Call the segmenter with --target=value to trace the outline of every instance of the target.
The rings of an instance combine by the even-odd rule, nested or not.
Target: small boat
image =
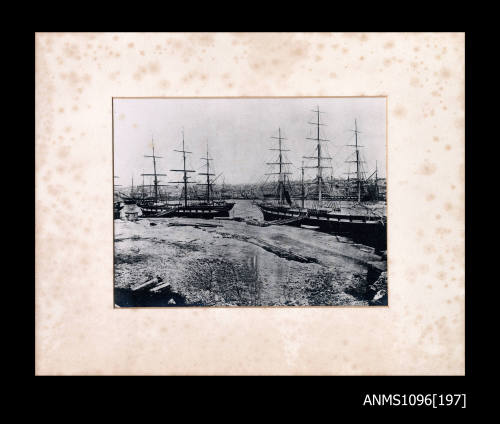
[[[119,219],[120,217],[121,211],[123,208],[123,206],[120,201],[116,201],[118,202],[114,202],[114,219]]]
[[[121,211],[123,208],[122,201],[121,197],[117,195],[116,191],[116,187],[118,187],[121,185],[113,183],[113,195],[114,199],[113,204],[113,213],[114,219],[120,219],[120,215]],[[118,179],[119,177],[114,175],[113,179]]]

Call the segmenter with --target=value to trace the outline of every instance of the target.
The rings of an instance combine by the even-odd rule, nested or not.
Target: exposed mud
[[[213,225],[204,225],[204,221],[185,218],[154,218],[155,225],[151,227],[152,220],[142,219],[134,223],[115,219],[115,304],[122,307],[131,306],[276,306],[387,305],[386,288],[379,277],[385,274],[385,259],[366,246],[358,245],[349,240],[309,230],[290,226],[268,227],[250,226],[236,220],[213,220]],[[148,280],[153,281],[139,290],[132,290]]]

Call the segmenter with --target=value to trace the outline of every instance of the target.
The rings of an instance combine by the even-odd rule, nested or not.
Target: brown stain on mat
[[[394,110],[394,115],[399,118],[403,118],[406,116],[407,112],[406,108],[401,105],[398,105]]]
[[[445,67],[440,70],[440,76],[444,79],[449,79],[451,76],[452,75],[450,70],[447,68]]]
[[[424,161],[419,167],[417,173],[422,175],[429,176],[435,173],[437,169],[437,166],[433,163],[431,163],[427,161]]]

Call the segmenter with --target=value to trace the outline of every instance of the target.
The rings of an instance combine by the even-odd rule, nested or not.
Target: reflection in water
[[[231,217],[253,218],[256,219],[263,220],[263,214],[257,206],[253,204],[251,200],[243,200],[237,199],[239,200],[230,200],[236,203],[231,211]]]

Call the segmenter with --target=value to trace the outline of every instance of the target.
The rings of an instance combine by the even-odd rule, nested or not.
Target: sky
[[[302,160],[305,166],[314,165],[313,161],[301,158],[315,155],[316,143],[305,138],[315,137],[316,127],[307,123],[317,120],[313,109],[320,108],[320,122],[327,125],[321,127],[320,136],[331,141],[322,144],[332,158],[330,163],[334,169],[324,169],[324,176],[345,177],[344,173],[353,171],[355,165],[345,162],[354,158],[354,148],[345,145],[354,144],[354,122],[356,118],[359,133],[358,140],[367,177],[374,171],[377,160],[379,178],[386,178],[386,99],[382,97],[372,98],[348,98],[204,98],[114,99],[113,108],[114,140],[114,175],[120,177],[115,180],[116,184],[129,186],[133,177],[134,185],[142,184],[141,173],[153,173],[152,159],[143,156],[152,154],[151,141],[154,140],[155,154],[163,157],[157,160],[157,172],[168,175],[160,178],[162,184],[172,181],[180,181],[181,174],[169,170],[182,168],[182,154],[173,151],[181,149],[183,131],[187,151],[194,152],[188,155],[187,168],[199,172],[205,172],[202,157],[206,156],[207,142],[214,173],[219,176],[217,183],[235,184],[260,183],[264,181],[266,173],[278,171],[265,163],[276,161],[277,152],[268,150],[277,146],[278,128],[285,139],[283,148],[289,149],[286,157],[291,178],[299,179]],[[307,169],[304,174],[306,179],[315,177],[315,169]],[[203,177],[192,172],[193,180],[202,182]]]

